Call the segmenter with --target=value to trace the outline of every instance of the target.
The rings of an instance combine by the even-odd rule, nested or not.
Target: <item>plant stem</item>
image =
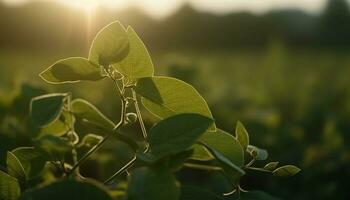
[[[105,136],[99,143],[92,148],[79,160],[77,162],[68,173],[69,175],[73,172],[89,157],[96,151],[109,139],[112,134],[116,133],[119,129],[124,123],[125,115],[125,101],[123,98],[122,102],[121,117],[121,118],[119,123],[114,127],[113,131],[112,131]]]
[[[271,173],[271,171],[260,168],[252,167],[245,167],[245,169],[250,169],[251,170],[258,171],[262,172]]]
[[[125,165],[114,174],[103,183],[106,184],[107,184],[113,180],[118,176],[121,174],[135,163],[136,159],[136,155],[135,157]]]
[[[254,159],[253,159],[244,167],[250,167],[254,164],[256,160]]]
[[[240,184],[238,184],[238,188],[241,192],[246,193],[250,192],[242,188]]]
[[[237,189],[236,188],[231,191],[223,194],[223,196],[228,196],[232,195],[237,192]]]
[[[66,175],[67,175],[67,170],[66,170],[64,161],[60,160],[59,159],[59,164],[63,173]]]
[[[76,165],[78,161],[78,156],[76,148],[75,139],[75,131],[74,127],[75,121],[74,114],[72,113],[71,104],[71,95],[68,95],[67,100],[67,110],[71,118],[71,121],[67,123],[67,121],[64,122],[67,127],[69,128],[67,136],[71,143],[72,147],[72,153],[73,165]],[[67,174],[67,171],[65,169],[64,161],[63,163],[61,160],[61,164],[66,174]],[[75,173],[76,175],[80,173],[79,171],[79,167],[77,167],[75,171]]]
[[[138,102],[136,93],[134,89],[132,89],[133,96],[135,103],[135,107],[139,123],[140,123],[140,125],[144,139],[147,140],[148,135],[143,120],[140,109]]]
[[[113,75],[110,71],[105,69],[105,71],[111,79],[113,82],[118,92],[120,97],[122,98],[124,93],[124,87],[121,88],[118,83],[118,81]]]

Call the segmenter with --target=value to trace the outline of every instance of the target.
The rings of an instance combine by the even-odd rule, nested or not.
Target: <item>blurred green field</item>
[[[278,179],[261,174],[247,177],[243,182],[243,186],[248,189],[260,188],[285,199],[347,199],[347,177],[350,177],[350,151],[349,147],[350,113],[350,59],[348,51],[339,50],[292,49],[286,47],[282,42],[274,41],[264,48],[228,50],[191,50],[151,51],[158,75],[170,75],[193,84],[208,101],[219,127],[233,133],[235,121],[240,120],[246,124],[254,144],[269,150],[271,156],[269,160],[280,160],[285,164],[293,163],[300,166],[303,170],[301,174],[289,180]],[[58,59],[74,56],[87,56],[87,52],[79,50],[59,51],[20,50],[0,49],[0,142],[7,145],[0,148],[1,154],[18,146],[31,144],[28,136],[30,132],[25,123],[30,99],[33,95],[45,92],[39,88],[49,91],[73,91],[73,96],[85,98],[96,104],[109,117],[116,120],[119,112],[117,108],[119,104],[110,83],[106,81],[99,83],[80,83],[73,86],[66,85],[52,87],[40,80],[38,74]],[[107,176],[105,171],[101,170],[100,176]],[[147,118],[150,122],[153,118]]]

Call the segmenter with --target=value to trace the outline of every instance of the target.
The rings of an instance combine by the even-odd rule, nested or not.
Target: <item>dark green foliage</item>
[[[216,194],[204,189],[198,187],[188,186],[185,186],[181,187],[181,196],[180,200],[219,200],[224,200],[221,196],[217,195]]]
[[[0,170],[0,199],[3,200],[17,200],[21,193],[19,184],[17,180],[13,177]]]
[[[15,178],[21,183],[23,184],[26,180],[26,176],[25,171],[20,161],[12,152],[8,152],[7,155],[7,163],[6,161],[7,167],[7,171],[9,175]]]
[[[14,149],[12,152],[17,158],[22,165],[23,168],[25,172],[27,179],[30,179],[35,177],[39,175],[45,167],[46,161],[43,155],[43,154],[33,147],[19,147],[21,148]]]
[[[65,153],[69,152],[72,148],[69,141],[65,138],[51,135],[47,135],[35,141],[35,147],[41,151],[41,152],[47,156],[47,160],[53,161],[57,161],[63,158]]]
[[[115,126],[115,124],[106,117],[94,106],[88,102],[84,100],[80,99],[75,99],[77,100],[72,101],[72,111],[75,115],[77,119],[84,121],[86,123],[99,127],[108,131],[112,131]]]
[[[66,98],[67,94],[48,94],[50,95],[45,95],[37,97],[32,99],[30,109],[31,113],[32,122],[38,126],[45,126],[56,120],[59,116],[60,115],[63,108],[65,98]]]
[[[243,194],[241,199],[244,200],[279,200],[281,199],[272,196],[261,191],[253,191],[249,192],[245,194]]]
[[[78,199],[91,200],[112,200],[111,196],[108,194],[107,190],[98,184],[91,181],[87,181],[81,182],[73,180],[63,180],[65,181],[60,181],[41,188],[34,189],[27,192],[18,199],[21,200],[63,200],[61,199],[70,200]]]
[[[178,200],[180,195],[180,187],[171,171],[164,169],[141,168],[134,170],[131,174],[129,184],[128,195],[128,199],[133,200],[161,200],[165,199],[174,200]]]
[[[158,157],[174,154],[184,151],[191,147],[196,141],[210,126],[213,122],[212,120],[206,117],[196,114],[181,114],[166,119],[160,122],[156,125],[150,130],[150,137],[149,141],[151,153]]]

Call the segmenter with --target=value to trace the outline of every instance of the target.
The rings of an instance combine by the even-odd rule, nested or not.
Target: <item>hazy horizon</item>
[[[198,10],[219,14],[238,11],[246,11],[258,14],[264,13],[272,10],[289,9],[299,9],[309,13],[316,14],[322,11],[327,1],[328,0],[263,0],[220,0],[166,0],[168,1],[160,0],[149,0],[145,1],[137,0],[120,0],[116,1],[112,0],[49,0],[52,1],[56,1],[71,7],[81,8],[86,9],[86,8],[90,9],[93,7],[98,6],[107,7],[111,9],[123,9],[129,7],[136,7],[140,8],[152,16],[158,18],[169,16],[185,3],[188,3]],[[9,5],[16,5],[36,1],[49,1],[47,0],[0,0],[1,1]]]

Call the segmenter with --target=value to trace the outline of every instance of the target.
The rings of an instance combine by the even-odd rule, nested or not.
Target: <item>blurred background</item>
[[[259,173],[248,174],[241,185],[248,190],[261,189],[273,195],[289,200],[316,199],[345,199],[349,197],[348,182],[350,175],[350,151],[349,147],[350,113],[350,21],[349,1],[345,0],[179,0],[114,0],[0,0],[0,161],[8,150],[21,146],[31,145],[31,134],[35,132],[28,121],[29,102],[32,97],[49,92],[64,91],[72,91],[75,97],[85,98],[94,103],[110,118],[118,120],[119,104],[110,82],[104,81],[97,83],[82,83],[53,87],[40,80],[38,74],[59,59],[75,56],[87,57],[91,41],[99,29],[113,21],[120,20],[125,26],[130,25],[137,31],[149,49],[155,65],[157,75],[169,75],[193,84],[208,101],[219,127],[233,133],[236,120],[241,120],[247,127],[254,145],[270,150],[270,161],[280,160],[282,164],[295,164],[302,168],[302,173],[290,179],[282,179]],[[109,163],[115,167],[111,150],[122,151],[113,145],[109,146],[97,158],[99,163]],[[97,170],[96,179],[106,177],[112,173],[108,167]],[[146,116],[149,125],[152,119]]]

